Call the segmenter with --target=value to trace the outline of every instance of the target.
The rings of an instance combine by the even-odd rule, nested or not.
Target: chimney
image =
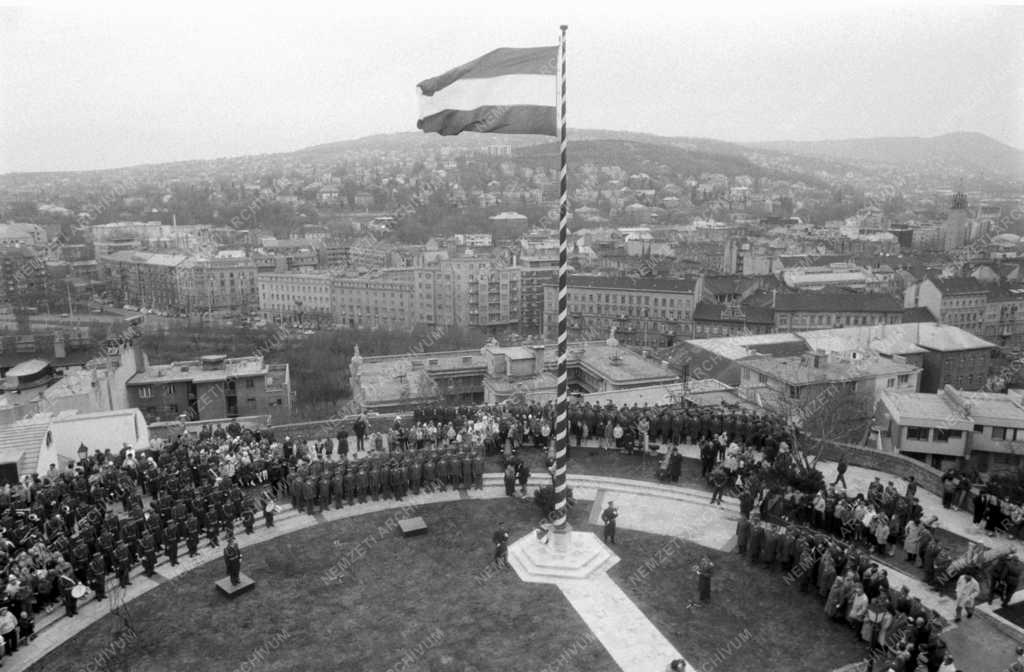
[[[776,298],[777,290],[773,288],[772,293],[772,302],[771,306],[774,310],[776,303]]]

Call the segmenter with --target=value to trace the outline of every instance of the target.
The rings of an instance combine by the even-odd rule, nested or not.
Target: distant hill
[[[1024,177],[1024,151],[1007,145],[981,133],[959,132],[932,137],[887,137],[856,139],[815,141],[787,141],[748,143],[748,146],[800,155],[832,157],[840,160],[911,166],[925,166],[999,173],[1017,178]]]

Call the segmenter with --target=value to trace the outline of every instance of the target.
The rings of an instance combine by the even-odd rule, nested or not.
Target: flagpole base
[[[558,554],[566,554],[570,549],[573,531],[572,527],[567,521],[563,526],[553,528],[551,532],[552,538],[551,542],[552,546],[552,551]]]

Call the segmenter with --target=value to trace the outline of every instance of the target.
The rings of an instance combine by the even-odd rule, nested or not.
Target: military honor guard
[[[605,543],[615,544],[616,520],[619,514],[617,509],[614,505],[614,501],[609,501],[608,505],[602,514],[602,520],[604,524],[604,539]]]
[[[106,577],[105,564],[102,555],[98,552],[93,554],[88,569],[88,584],[95,593],[97,599],[101,600],[105,599],[106,593]]]
[[[498,527],[492,536],[492,541],[494,545],[494,551],[493,562],[504,568],[508,568],[508,542],[510,538],[510,534],[505,526],[504,522],[500,522]]]
[[[240,581],[239,577],[240,571],[240,563],[242,555],[233,534],[227,537],[227,545],[224,550],[224,558],[228,574],[232,585],[238,585]]]
[[[714,564],[707,555],[704,555],[695,568],[698,578],[698,596],[700,604],[706,604],[710,601],[711,591],[711,581],[715,568]]]
[[[164,532],[165,550],[171,566],[177,566],[178,562],[178,553],[179,531],[177,522],[173,519],[168,522]]]
[[[156,561],[155,542],[151,533],[145,531],[140,542],[140,550],[145,576],[150,577],[154,574]]]

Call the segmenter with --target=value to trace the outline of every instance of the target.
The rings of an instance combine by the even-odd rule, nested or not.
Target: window
[[[1006,438],[1007,428],[1001,427],[992,427],[992,438],[995,440],[1005,440]]]
[[[895,386],[895,379],[891,378],[890,377],[887,381],[886,386],[887,388],[891,388]]]
[[[759,384],[766,385],[768,382],[768,378],[767,376],[763,374],[759,374],[758,376],[758,380]]]
[[[962,432],[959,430],[952,430],[940,429],[936,428],[934,434],[933,441],[938,442],[947,442],[951,439],[958,439],[962,437]]]
[[[164,387],[164,394],[168,396],[173,396],[175,393],[175,384],[165,384]]]
[[[929,437],[929,428],[923,427],[907,426],[907,440],[919,440],[926,441]]]
[[[974,425],[973,430],[976,433],[983,433],[984,429],[983,425]]]
[[[255,379],[251,378],[247,378],[245,381],[245,387],[250,389],[255,387]]]
[[[799,399],[801,391],[799,387],[794,386],[790,385],[788,389],[789,398],[794,399]]]
[[[152,388],[149,384],[144,386],[139,386],[137,389],[139,398],[146,399],[152,398]]]
[[[909,374],[905,374],[898,376],[898,384],[900,385],[904,385],[909,383],[910,378]]]

